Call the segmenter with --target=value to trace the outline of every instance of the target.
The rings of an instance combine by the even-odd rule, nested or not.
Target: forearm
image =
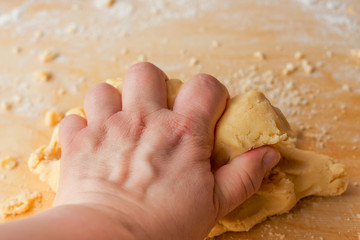
[[[61,239],[87,240],[94,239],[136,239],[133,232],[134,229],[130,229],[120,222],[117,222],[110,217],[105,213],[88,207],[77,205],[65,205],[63,206],[55,207],[37,215],[24,219],[0,225],[0,239],[14,240],[25,239],[34,239],[43,240],[54,239],[52,240]]]

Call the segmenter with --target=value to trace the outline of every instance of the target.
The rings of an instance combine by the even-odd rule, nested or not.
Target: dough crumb
[[[298,51],[296,53],[295,51],[294,58],[297,60],[302,60],[304,56],[302,52]]]
[[[330,58],[333,56],[333,52],[331,51],[326,51],[326,55],[329,59]]]
[[[305,72],[309,74],[312,74],[310,73],[314,72],[314,67],[306,60],[302,60],[301,64],[302,68],[304,71]]]
[[[71,25],[70,23],[67,27],[66,25],[65,31],[66,33],[73,34],[77,33],[79,29],[79,26],[77,24],[73,23]]]
[[[296,69],[297,69],[295,65],[291,63],[287,63],[285,67],[282,71],[282,75],[286,76],[296,71]]]
[[[279,237],[277,238],[281,240],[285,239],[285,235],[283,234],[277,233],[273,234],[277,237]]]
[[[351,87],[349,85],[345,84],[343,85],[342,86],[342,90],[347,91],[351,91]]]
[[[10,156],[0,159],[0,167],[3,169],[10,170],[14,169],[17,165],[17,162],[14,157]]]
[[[105,80],[106,83],[109,84],[114,87],[120,90],[122,90],[122,84],[123,82],[122,78],[118,77],[116,78],[110,78]]]
[[[347,104],[343,104],[345,103],[341,104],[340,105],[340,109],[344,110],[348,107]]]
[[[214,48],[220,47],[220,42],[215,40],[214,39],[211,43],[211,46]]]
[[[45,62],[50,62],[54,60],[58,57],[58,52],[57,54],[54,50],[48,49],[44,51],[40,56],[41,57],[39,57],[42,62],[47,63]]]
[[[22,191],[21,193],[9,199],[1,206],[0,211],[0,215],[2,218],[6,218],[8,216],[13,216],[21,214],[26,212],[32,208],[34,201],[41,198],[41,194],[37,192],[32,193],[29,191]]]
[[[319,60],[316,64],[317,67],[320,68],[324,66],[325,65],[324,62],[320,61]]]
[[[64,115],[59,111],[55,110],[51,109],[53,110],[48,110],[45,115],[45,123],[46,125],[51,127],[56,125],[63,119]]]
[[[199,64],[199,60],[197,58],[193,57],[192,57],[189,62],[190,66],[194,66]]]
[[[95,3],[96,7],[101,8],[108,8],[112,6],[115,2],[115,0],[95,0]]]
[[[124,49],[121,49],[120,53],[123,55],[124,55],[128,54],[129,50],[126,48],[122,48]]]
[[[19,46],[16,46],[12,48],[12,52],[15,54],[20,54],[22,50]]]
[[[154,7],[153,6],[150,10],[151,14],[156,15],[157,15],[161,12],[160,11],[158,8]]]
[[[59,88],[57,91],[57,95],[61,96],[62,95],[66,94],[66,90],[63,88]]]
[[[187,50],[185,49],[180,49],[179,52],[181,55],[185,55],[187,52]]]
[[[17,95],[14,95],[12,98],[12,100],[16,103],[20,103],[22,100],[21,96]]]
[[[111,61],[116,62],[118,61],[118,57],[117,56],[113,56],[112,58],[111,56]]]
[[[356,214],[356,217],[360,219],[360,214]]]
[[[260,51],[256,51],[256,53],[255,51],[253,55],[254,57],[255,58],[259,60],[265,60],[265,56],[264,53],[263,53]]]
[[[353,9],[355,8],[349,7],[348,6],[347,11],[348,13],[352,15],[356,15],[357,14],[355,10]],[[359,237],[359,239],[360,239],[360,238]]]
[[[85,118],[86,118],[84,110],[81,108],[74,108],[70,109],[70,110],[66,112],[65,116],[73,115],[77,115],[82,117]]]
[[[161,42],[163,44],[167,44],[169,41],[170,40],[166,37],[162,39]]]
[[[8,101],[2,101],[1,104],[1,109],[7,111],[11,110],[12,106]]]
[[[44,36],[44,33],[41,31],[36,31],[34,34],[34,38],[33,36],[34,41],[37,41]]]
[[[351,52],[350,51],[352,57],[360,59],[360,49],[352,49]]]
[[[49,81],[52,77],[52,74],[48,72],[44,71],[37,71],[35,74],[36,80],[41,82],[45,82]]]
[[[140,62],[142,62],[147,61],[147,57],[143,54],[139,55],[137,60]]]

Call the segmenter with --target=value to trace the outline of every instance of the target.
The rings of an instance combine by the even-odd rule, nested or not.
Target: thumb
[[[280,159],[280,154],[275,148],[268,146],[263,146],[265,147],[258,148],[245,153],[232,159],[229,163],[221,167],[214,173],[215,179],[215,192],[214,197],[219,206],[219,210],[218,217],[222,217],[241,204],[258,190],[264,177],[266,172],[268,171],[278,163]]]

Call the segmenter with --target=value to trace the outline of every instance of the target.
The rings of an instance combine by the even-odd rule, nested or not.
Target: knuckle
[[[135,140],[140,138],[145,128],[145,123],[143,114],[139,113],[135,113],[127,114],[123,112],[121,112],[112,116],[107,122],[107,131],[109,136],[110,134],[110,138],[113,139],[118,140],[119,138],[128,139],[135,139]]]
[[[177,118],[172,121],[169,122],[168,125],[169,130],[173,135],[177,137],[181,137],[185,135],[190,135],[194,132],[193,129],[193,123],[190,119],[186,118]]]
[[[211,152],[212,145],[212,141],[211,137],[206,133],[208,132],[200,131],[199,130],[199,129],[203,129],[199,124],[191,119],[184,117],[182,118],[178,118],[173,121],[172,120],[169,124],[169,130],[172,134],[173,138],[174,138],[179,142],[186,140],[186,143],[197,147],[198,149],[199,145],[203,151],[206,152]]]
[[[145,124],[144,116],[143,115],[139,113],[134,113],[136,114],[132,114],[129,120],[128,124],[129,128],[128,126],[127,136],[132,137],[140,137],[142,134],[144,130],[146,125]]]
[[[257,185],[256,180],[251,176],[254,176],[244,169],[239,169],[238,176],[239,181],[242,182],[243,191],[245,192],[245,199],[249,198],[251,195],[255,193],[257,189]]]
[[[80,144],[81,146],[85,146],[86,149],[93,149],[96,151],[100,148],[106,136],[106,132],[105,128],[99,127],[93,128],[95,127],[91,127],[87,129],[81,137]]]

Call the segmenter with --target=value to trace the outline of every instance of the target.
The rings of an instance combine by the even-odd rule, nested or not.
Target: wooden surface
[[[227,233],[217,239],[360,239],[360,202],[360,119],[360,60],[351,56],[350,51],[360,47],[360,2],[356,0],[350,1],[313,1],[309,0],[239,1],[192,1],[188,0],[176,1],[126,1],[119,0],[110,8],[97,7],[93,1],[47,0],[32,1],[0,0],[0,101],[8,101],[13,105],[10,111],[0,110],[0,157],[11,155],[19,162],[18,167],[10,171],[0,169],[0,203],[24,189],[42,193],[42,199],[36,202],[31,211],[16,218],[36,213],[49,207],[54,196],[50,189],[27,170],[27,159],[30,153],[40,145],[48,142],[52,129],[45,126],[43,118],[46,110],[54,108],[64,111],[72,107],[81,106],[83,98],[89,88],[109,77],[123,76],[130,64],[144,60],[151,61],[161,68],[172,78],[178,78],[185,81],[198,72],[206,72],[214,75],[227,85],[232,96],[250,88],[259,88],[282,110],[299,134],[298,146],[330,155],[345,165],[350,178],[349,188],[344,195],[337,197],[311,197],[303,200],[288,214],[272,217],[246,233]],[[301,51],[315,69],[314,73],[308,74],[301,69],[300,61],[294,59],[295,51]],[[60,55],[52,63],[41,63],[38,56],[47,48],[55,50]],[[49,82],[38,81],[34,75],[37,71],[49,71],[53,76]],[[281,71],[289,61],[298,66],[295,72],[287,76],[282,76]],[[265,60],[256,59],[253,55],[257,50],[265,54]],[[65,95],[57,95],[59,87],[66,90]],[[18,103],[14,96],[22,97]]]

